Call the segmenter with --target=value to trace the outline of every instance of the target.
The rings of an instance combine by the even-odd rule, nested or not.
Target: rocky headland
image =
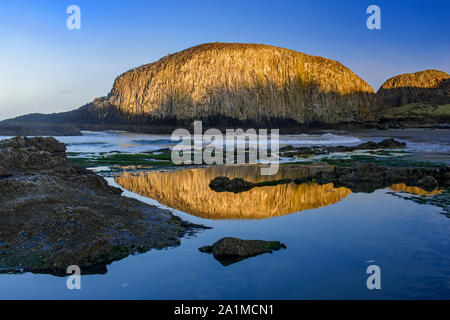
[[[109,93],[73,111],[50,114],[29,114],[0,122],[0,135],[81,135],[81,130],[118,130],[149,133],[169,133],[180,127],[192,129],[193,120],[202,120],[205,128],[279,128],[282,133],[296,133],[320,129],[334,129],[426,127],[447,128],[450,121],[450,77],[445,71],[429,70],[399,75],[388,79],[376,93],[369,84],[339,62],[287,49],[261,44],[229,43],[207,43],[165,56],[159,60],[130,70],[117,77]]]
[[[131,254],[169,247],[178,246],[183,235],[194,232],[203,227],[185,222],[166,211],[130,198],[122,197],[120,189],[108,185],[105,179],[88,170],[73,165],[65,153],[65,145],[52,138],[35,138],[17,137],[9,140],[0,141],[0,240],[0,272],[17,272],[26,271],[59,274],[64,274],[67,267],[71,265],[79,265],[85,273],[106,272],[106,264]]]
[[[209,43],[190,48],[167,56],[157,61],[128,71],[116,78],[109,94],[73,111],[48,115],[32,114],[0,122],[0,135],[69,135],[80,134],[80,130],[99,130],[114,129],[141,132],[171,132],[174,127],[190,127],[193,121],[201,119],[205,125],[222,128],[237,127],[271,127],[285,130],[313,127],[322,125],[333,126],[345,123],[358,123],[374,120],[375,102],[375,91],[363,80],[339,62],[282,48],[259,44],[223,43]]]

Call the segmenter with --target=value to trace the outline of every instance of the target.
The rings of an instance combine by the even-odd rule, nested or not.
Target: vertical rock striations
[[[298,124],[310,126],[321,124],[330,125],[368,121],[373,116],[375,107],[375,95],[373,89],[364,81],[343,65],[335,61],[269,45],[228,43],[210,43],[193,47],[131,70],[117,77],[110,93],[74,111],[49,115],[33,114],[0,122],[0,134],[54,134],[63,135],[66,130],[70,135],[79,130],[96,130],[115,129],[146,132],[170,132],[175,126],[191,124],[193,120],[203,120],[206,125],[210,124],[215,126],[290,127],[298,128]]]
[[[402,74],[391,78],[386,81],[377,92],[377,96],[380,107],[384,108],[397,107],[413,103],[420,103],[422,102],[434,104],[446,104],[450,103],[450,75],[442,71],[436,70],[427,70],[418,72]]]
[[[333,60],[308,55],[291,50],[265,45],[251,44],[211,43],[190,48],[163,58],[156,62],[128,71],[117,78],[108,97],[108,102],[130,118],[176,119],[179,121],[197,119],[234,119],[239,121],[270,122],[281,119],[293,120],[301,124],[318,123],[330,124],[365,120],[374,107],[373,90],[368,84],[343,65]]]

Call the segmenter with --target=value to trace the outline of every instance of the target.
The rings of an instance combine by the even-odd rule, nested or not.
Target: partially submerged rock
[[[84,273],[91,272],[106,272],[105,265],[111,261],[123,258],[130,254],[179,245],[181,237],[187,233],[193,232],[202,226],[190,224],[172,215],[169,211],[145,204],[135,199],[122,197],[120,189],[109,186],[104,179],[88,170],[75,166],[65,157],[65,145],[52,138],[33,138],[18,137],[0,142],[0,161],[2,168],[0,174],[0,271],[26,271],[64,274],[68,265],[80,265]]]
[[[250,190],[255,187],[274,186],[280,184],[285,184],[291,182],[291,179],[284,179],[268,181],[261,182],[257,183],[253,183],[239,178],[230,179],[227,177],[220,176],[213,179],[209,184],[210,189],[216,192],[229,192],[238,193]]]
[[[300,147],[294,147],[290,145],[280,148],[280,156],[287,157],[291,157],[295,156],[300,157],[306,157],[314,155],[326,154],[338,152],[351,152],[359,150],[366,150],[389,149],[398,149],[406,147],[406,143],[392,139],[385,139],[378,143],[376,143],[371,141],[354,146],[322,146]]]
[[[213,191],[220,192],[232,192],[236,193],[240,192],[247,191],[255,187],[255,184],[251,182],[243,180],[244,179],[238,178],[232,179],[232,180],[227,177],[217,177],[211,181],[209,185],[209,186]]]
[[[217,241],[211,246],[205,246],[198,249],[202,252],[212,253],[215,259],[216,259],[225,266],[238,262],[247,258],[259,255],[265,253],[271,253],[286,247],[286,245],[277,241],[251,240],[246,240],[230,237],[226,237]]]
[[[404,183],[409,186],[417,186],[429,191],[439,187],[446,188],[450,186],[450,166],[434,169],[412,168],[395,168],[380,166],[371,163],[357,162],[348,167],[335,166],[332,171],[326,170],[319,171],[312,176],[294,179],[294,182],[298,184],[314,181],[320,184],[332,182],[336,187],[346,187],[350,189],[354,192],[371,192],[375,190],[385,188],[393,184]]]
[[[450,166],[443,167],[438,169],[429,169],[409,167],[390,167],[377,165],[369,162],[358,162],[353,163],[350,167],[341,166],[337,165],[333,167],[328,166],[322,167],[317,167],[312,174],[297,178],[266,181],[258,183],[253,183],[240,178],[230,179],[226,177],[217,177],[210,181],[209,187],[214,191],[219,192],[232,192],[237,193],[247,191],[253,188],[258,187],[292,183],[300,184],[313,182],[321,185],[329,183],[333,183],[335,188],[345,187],[355,192],[370,192],[388,187],[394,184],[403,183],[409,186],[414,186],[422,188],[427,191],[431,191],[437,188],[446,188],[450,187]]]

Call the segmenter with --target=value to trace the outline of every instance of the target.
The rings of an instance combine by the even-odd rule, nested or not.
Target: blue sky
[[[205,42],[241,42],[270,44],[336,60],[344,64],[365,80],[376,90],[387,78],[402,73],[434,68],[450,72],[450,0],[418,1],[410,0],[336,1],[318,0],[300,1],[233,0],[185,1],[116,1],[76,0],[42,1],[0,0],[0,120],[32,112],[48,113],[71,110],[108,93],[116,76],[134,67],[154,61],[168,54]],[[366,7],[376,3],[381,9],[381,30],[366,29]],[[73,3],[81,8],[81,30],[66,29],[66,8]]]

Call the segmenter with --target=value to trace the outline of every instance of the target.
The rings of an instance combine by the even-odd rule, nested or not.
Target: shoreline
[[[397,129],[450,129],[450,122],[446,121],[440,122],[394,121],[386,122],[381,121],[357,122],[346,122],[331,124],[320,123],[302,124],[293,120],[261,121],[263,122],[247,121],[238,121],[230,119],[217,120],[211,121],[207,119],[202,122],[203,131],[214,128],[224,132],[227,129],[256,129],[254,130],[265,129],[269,130],[278,129],[280,134],[308,134],[326,131],[344,131],[355,132],[363,130],[376,130],[381,131]],[[109,131],[122,131],[139,134],[171,134],[174,130],[182,128],[194,133],[193,121],[153,121],[146,125],[126,124],[106,124],[56,123],[42,123],[31,121],[21,122],[17,122],[12,119],[0,121],[0,136],[81,136],[83,131],[92,131],[96,132]]]
[[[104,178],[88,170],[73,165],[65,154],[65,145],[58,142],[53,138],[30,138],[18,137],[0,142],[0,197],[2,204],[0,211],[0,271],[5,272],[23,272],[50,273],[56,275],[65,275],[65,269],[71,265],[78,265],[86,274],[106,271],[106,265],[113,261],[122,259],[132,254],[143,253],[150,250],[178,246],[182,237],[187,234],[198,232],[207,227],[186,222],[167,211],[121,195],[122,190],[109,186]]]

